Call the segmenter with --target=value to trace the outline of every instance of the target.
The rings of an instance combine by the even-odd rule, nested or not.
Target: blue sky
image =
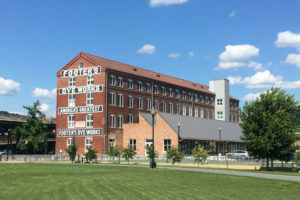
[[[56,72],[81,51],[192,81],[207,85],[210,79],[223,78],[229,78],[232,83],[230,89],[231,94],[241,100],[241,104],[254,98],[260,93],[273,86],[280,86],[300,100],[300,1],[296,0],[183,0],[143,0],[53,1],[12,1],[1,1],[0,18],[0,110],[24,113],[23,105],[32,105],[33,101],[39,99],[43,104],[42,108],[47,115],[54,116],[55,106]]]

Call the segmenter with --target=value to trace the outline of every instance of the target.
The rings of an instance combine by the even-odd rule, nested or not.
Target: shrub
[[[84,154],[86,159],[86,161],[88,164],[91,160],[96,159],[97,159],[97,153],[98,151],[94,149],[90,148],[89,147],[87,153]]]
[[[129,145],[127,146],[129,147],[122,149],[121,153],[122,151],[122,157],[126,160],[128,161],[128,165],[129,163],[129,159],[133,159],[133,157],[136,153],[133,147]]]
[[[180,162],[183,158],[184,156],[184,152],[182,151],[177,147],[171,147],[171,148],[167,150],[167,159],[172,159],[172,162],[173,166],[176,162]]]
[[[192,155],[194,156],[195,162],[198,162],[198,167],[199,165],[200,161],[202,165],[206,160],[208,156],[209,151],[204,149],[201,145],[197,145],[199,146],[195,146],[192,150]]]

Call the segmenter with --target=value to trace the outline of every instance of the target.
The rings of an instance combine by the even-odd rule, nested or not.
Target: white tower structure
[[[215,93],[215,119],[218,120],[229,121],[229,116],[230,112],[229,107],[230,102],[229,101],[229,80],[227,79],[218,79],[214,80],[210,80],[209,83],[209,89],[211,92]]]

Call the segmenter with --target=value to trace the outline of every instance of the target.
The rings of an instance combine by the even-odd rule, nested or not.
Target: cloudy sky
[[[227,78],[231,81],[230,93],[240,99],[242,105],[247,101],[254,99],[261,93],[273,86],[281,87],[291,94],[295,94],[296,99],[300,101],[300,0],[278,0],[272,1],[248,0],[139,0],[51,1],[11,1],[1,1],[0,17],[0,110],[19,113],[24,113],[23,105],[32,105],[33,100],[40,100],[42,104],[42,110],[49,116],[55,116],[56,84],[56,72],[81,51],[192,81],[207,85],[210,79]]]

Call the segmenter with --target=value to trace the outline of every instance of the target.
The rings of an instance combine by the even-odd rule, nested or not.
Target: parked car
[[[225,154],[227,155],[225,156],[231,155],[232,159],[233,158],[249,159],[250,158],[249,153],[248,151],[241,150],[237,150],[237,151]]]
[[[4,155],[8,153],[4,150],[5,151],[0,151],[0,155]]]

